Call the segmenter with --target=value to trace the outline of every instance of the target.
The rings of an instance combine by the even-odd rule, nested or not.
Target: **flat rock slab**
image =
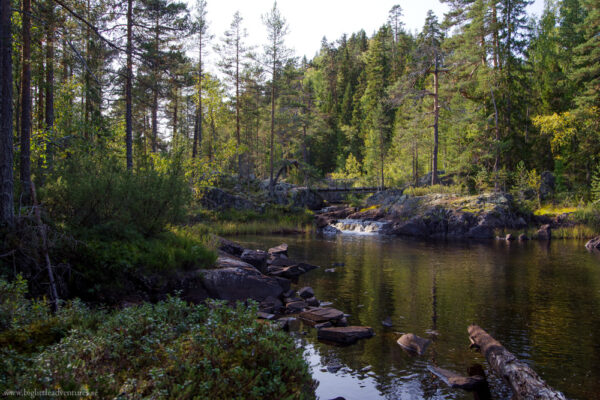
[[[282,294],[283,290],[279,283],[276,279],[261,274],[253,267],[251,268],[223,268],[211,270],[203,270],[199,272],[202,274],[202,282],[204,287],[210,295],[210,297],[230,301],[252,299],[260,302],[270,297],[277,298]]]
[[[278,255],[280,254],[287,255],[288,247],[289,246],[285,243],[283,243],[279,245],[268,250],[268,253],[274,255]]]
[[[349,326],[347,327],[332,327],[319,329],[317,333],[318,339],[342,344],[352,344],[361,339],[371,338],[374,334],[372,327],[360,326]]]
[[[429,371],[439,378],[447,385],[452,388],[459,388],[465,390],[471,391],[475,390],[479,387],[485,383],[485,378],[479,375],[473,376],[463,376],[451,371],[430,365],[428,367]]]
[[[252,265],[248,263],[233,257],[229,257],[224,255],[220,255],[217,259],[215,266],[218,268],[249,268],[256,269]]]
[[[409,352],[418,354],[419,355],[423,355],[431,341],[420,337],[411,333],[405,334],[400,337],[397,342],[403,349]]]
[[[344,316],[343,312],[334,308],[316,308],[304,312],[300,314],[300,318],[313,326],[317,324],[329,321],[338,320],[342,319]]]

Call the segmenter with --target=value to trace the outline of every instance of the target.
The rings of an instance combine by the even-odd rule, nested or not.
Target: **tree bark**
[[[438,183],[438,158],[439,124],[439,74],[438,57],[436,52],[435,57],[435,68],[433,73],[434,81],[434,126],[434,141],[432,159],[432,179],[431,184],[434,185]]]
[[[46,46],[46,83],[45,87],[46,91],[45,101],[46,99],[45,116],[45,127],[47,136],[46,141],[46,151],[47,167],[50,172],[53,166],[54,127],[54,55],[55,51],[54,47],[55,21],[54,5],[52,1],[49,1],[48,8],[48,18]]]
[[[469,337],[472,344],[479,348],[481,352],[485,357],[493,371],[499,376],[509,385],[517,399],[555,399],[566,400],[566,397],[560,392],[553,389],[549,386],[526,364],[518,359],[497,341],[479,326],[475,325],[468,326]]]
[[[275,94],[276,90],[275,88],[276,70],[275,72],[276,64],[276,53],[274,53],[273,58],[273,67],[271,87],[271,111],[270,134],[270,183],[269,187],[270,189],[270,193],[273,194],[274,186],[274,148],[274,140],[275,118]]]
[[[23,9],[22,18],[22,56],[23,60],[22,65],[21,94],[21,121],[20,144],[20,177],[22,188],[23,201],[27,204],[30,202],[31,184],[31,169],[30,152],[32,105],[31,94],[31,19],[31,4],[30,0],[23,0],[22,5]]]
[[[495,157],[493,169],[494,174],[495,186],[495,190],[498,191],[499,189],[498,173],[500,160],[500,131],[498,119],[498,110],[494,95],[493,88],[491,90],[490,88],[492,101],[494,109],[495,134],[494,143],[494,147]]]
[[[126,135],[125,139],[126,149],[126,163],[128,171],[133,169],[133,147],[132,124],[132,87],[133,63],[132,58],[133,46],[132,39],[133,11],[133,0],[128,0],[127,7],[127,38],[126,51],[127,55],[126,68],[126,86],[125,90],[126,102],[126,113],[125,117],[126,127]]]
[[[199,54],[198,69],[198,104],[196,112],[196,118],[193,139],[192,158],[196,158],[198,156],[200,147],[202,142],[202,89],[203,67],[202,62],[203,40],[202,31],[199,35],[198,50]]]
[[[236,136],[238,151],[239,152],[241,145],[240,122],[240,102],[239,93],[240,79],[239,75],[240,53],[240,39],[239,25],[236,32],[236,49],[235,47],[236,55],[236,65],[235,76],[236,96]],[[242,154],[238,154],[238,171],[240,180],[242,176]]]
[[[13,189],[13,131],[12,96],[13,92],[12,71],[12,56],[11,7],[10,0],[0,0],[0,224],[12,226],[14,218]]]
[[[159,84],[157,79],[153,85],[153,90],[152,115],[152,152],[156,153],[158,149],[158,108]],[[159,16],[157,11],[155,26],[155,44],[154,42],[156,55],[158,58],[159,46]],[[156,79],[159,75],[158,70],[159,66],[157,62],[155,62],[154,67],[154,75]]]

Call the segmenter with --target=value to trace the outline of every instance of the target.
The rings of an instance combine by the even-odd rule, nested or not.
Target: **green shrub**
[[[115,238],[126,238],[155,235],[163,230],[167,224],[176,222],[184,216],[185,207],[191,197],[191,191],[184,178],[184,172],[180,160],[158,162],[159,160],[142,165],[133,171],[127,171],[123,162],[115,157],[105,154],[94,156],[74,158],[65,163],[56,180],[47,184],[43,196],[44,204],[52,219],[63,224],[80,236],[99,235]]]
[[[73,305],[49,318],[32,322],[52,325],[62,333],[29,356],[10,344],[0,347],[0,390],[59,390],[68,391],[87,390],[99,398],[127,398],[183,399],[190,398],[231,399],[237,398],[260,399],[293,399],[314,398],[314,386],[301,350],[295,346],[290,336],[273,328],[270,323],[256,321],[257,306],[253,302],[249,308],[239,302],[233,309],[220,302],[211,302],[206,305],[190,305],[175,297],[155,305],[145,304],[111,312],[91,310],[79,304]],[[8,333],[15,333],[15,329],[0,332],[0,337]]]

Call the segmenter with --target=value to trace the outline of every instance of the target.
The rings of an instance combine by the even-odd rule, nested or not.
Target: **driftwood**
[[[553,389],[549,386],[526,364],[520,360],[480,327],[476,325],[472,325],[468,327],[469,338],[473,346],[479,348],[481,352],[485,357],[493,371],[499,376],[502,377],[512,390],[516,399],[555,399],[566,400],[566,397],[560,392]]]

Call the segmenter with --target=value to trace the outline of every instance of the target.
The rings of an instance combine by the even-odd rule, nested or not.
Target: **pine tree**
[[[13,191],[13,136],[12,89],[13,85],[12,76],[12,45],[11,16],[12,14],[10,0],[0,0],[0,225],[12,225],[14,216]]]
[[[286,20],[281,14],[277,6],[277,2],[274,2],[273,8],[266,14],[262,18],[267,30],[268,43],[264,47],[264,61],[265,67],[270,74],[271,78],[270,86],[271,86],[270,97],[271,105],[270,118],[269,157],[269,187],[272,194],[274,187],[274,150],[275,129],[276,99],[278,87],[278,81],[284,66],[291,54],[290,50],[285,47],[285,37],[288,33],[288,26]]]
[[[241,139],[241,128],[240,113],[241,109],[240,98],[242,88],[241,86],[242,82],[241,75],[242,70],[247,63],[249,49],[244,42],[247,36],[247,32],[242,27],[242,17],[238,11],[233,15],[233,20],[222,41],[222,45],[217,47],[217,50],[220,55],[219,67],[223,73],[227,76],[228,80],[234,89],[234,95],[233,102],[235,106],[235,124],[237,145],[239,150],[242,144]],[[238,155],[238,173],[241,178],[243,172],[242,167],[243,154]]]

